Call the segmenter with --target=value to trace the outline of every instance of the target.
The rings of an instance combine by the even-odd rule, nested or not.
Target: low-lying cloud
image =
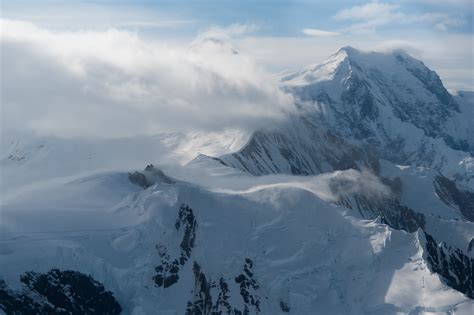
[[[328,202],[340,202],[342,197],[349,197],[357,195],[374,200],[380,200],[396,197],[396,187],[390,187],[388,183],[383,183],[378,176],[367,170],[360,171],[352,169],[330,172],[317,175],[307,176],[299,176],[282,174],[272,175],[256,176],[243,172],[229,170],[225,172],[217,170],[214,172],[202,167],[198,164],[190,163],[184,167],[165,163],[160,166],[167,175],[177,179],[189,182],[194,183],[220,193],[241,194],[252,193],[264,189],[294,188],[306,190],[314,194],[320,198]]]
[[[245,27],[235,26],[229,29],[213,29],[200,35],[189,45],[173,44],[158,40],[145,40],[130,32],[112,30],[101,32],[53,32],[26,22],[2,20],[0,41],[2,77],[1,92],[2,114],[2,128],[10,130],[19,129],[68,137],[73,136],[98,137],[119,137],[163,132],[197,130],[215,131],[225,129],[253,129],[283,119],[284,113],[293,110],[292,98],[278,89],[276,78],[259,67],[254,61],[242,54],[233,46],[232,38],[236,33],[246,31]]]

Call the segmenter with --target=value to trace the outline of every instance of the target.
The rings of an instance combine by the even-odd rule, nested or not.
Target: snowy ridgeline
[[[387,205],[392,193],[371,174],[348,171],[327,174],[314,177],[272,176],[258,177],[230,170],[213,159],[205,169],[214,175],[200,175],[205,165],[187,166],[178,176],[191,176],[202,181],[201,185],[170,178],[151,166],[139,173],[148,178],[150,186],[145,189],[132,182],[137,173],[101,173],[46,187],[39,187],[2,207],[2,277],[11,290],[21,290],[20,276],[30,270],[43,274],[54,268],[77,271],[92,277],[110,291],[126,313],[143,314],[172,311],[192,314],[218,312],[283,313],[307,314],[316,311],[326,314],[376,314],[407,313],[413,310],[452,310],[459,314],[473,306],[468,297],[448,287],[444,279],[430,269],[428,257],[433,245],[427,241],[427,236],[437,238],[452,232],[453,244],[467,244],[465,237],[472,233],[471,225],[464,223],[450,227],[452,220],[432,221],[439,227],[447,226],[443,232],[436,234],[436,226],[426,234],[416,225],[427,225],[427,220],[405,210],[406,221],[397,216],[400,207],[376,206],[380,202]],[[390,220],[401,224],[397,231],[382,223]],[[461,268],[456,276],[473,278]],[[356,208],[365,199],[368,205]],[[442,255],[451,254],[447,248]],[[26,296],[29,289],[23,285]]]
[[[0,309],[7,314],[90,313],[117,314],[282,314],[471,314],[474,303],[474,211],[472,137],[469,93],[464,92],[455,97],[448,95],[435,73],[404,53],[366,54],[345,47],[322,64],[282,78],[282,88],[294,94],[301,115],[293,114],[284,125],[255,132],[245,144],[246,134],[232,131],[224,134],[175,134],[112,140],[90,140],[20,137],[2,143],[1,157],[0,284]],[[203,153],[184,166],[171,163],[187,161],[198,153]]]

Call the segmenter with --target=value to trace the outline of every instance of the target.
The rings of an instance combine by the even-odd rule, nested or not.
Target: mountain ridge
[[[19,276],[32,271],[45,281],[45,286],[67,291],[46,275],[76,272],[78,280],[86,275],[103,290],[110,291],[124,313],[251,314],[402,314],[437,313],[468,314],[474,305],[474,161],[470,146],[471,136],[469,111],[473,98],[467,91],[447,97],[438,76],[417,60],[401,52],[386,54],[366,53],[345,46],[321,65],[313,65],[282,79],[280,87],[296,99],[297,112],[289,114],[286,121],[255,131],[245,144],[238,133],[213,134],[163,135],[133,139],[85,141],[39,138],[24,142],[13,141],[0,157],[2,186],[10,183],[8,198],[1,199],[0,246],[0,310],[22,299],[29,301],[35,292],[17,290]],[[168,160],[192,152],[198,156],[184,165],[170,165]]]

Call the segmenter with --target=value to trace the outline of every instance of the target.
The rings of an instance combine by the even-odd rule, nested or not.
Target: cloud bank
[[[22,21],[2,20],[0,45],[2,74],[1,95],[2,129],[7,130],[23,129],[43,134],[52,134],[67,137],[79,136],[92,137],[118,137],[174,131],[202,130],[213,131],[231,128],[236,129],[251,129],[283,119],[284,113],[293,110],[292,98],[279,90],[275,78],[232,46],[232,37],[248,31],[250,27],[234,26],[227,29],[214,28],[201,34],[189,45],[172,44],[155,39],[146,41],[132,33],[113,29],[101,32],[53,32]]]

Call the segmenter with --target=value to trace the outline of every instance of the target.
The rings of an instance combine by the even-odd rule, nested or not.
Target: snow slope
[[[377,173],[379,167],[377,160],[381,158],[399,165],[413,165],[427,167],[440,171],[451,179],[455,178],[474,190],[472,149],[474,118],[468,97],[453,97],[444,88],[438,76],[421,62],[402,52],[384,53],[365,53],[346,46],[319,65],[312,65],[301,71],[286,75],[281,79],[282,87],[295,97],[300,112],[287,123],[272,130],[256,132],[240,151],[220,157],[226,164],[257,174],[281,173],[294,174],[316,174],[334,170],[352,168],[370,168]]]
[[[394,230],[376,221],[363,220],[354,212],[342,207],[329,204],[310,191],[291,185],[258,186],[250,191],[215,192],[195,184],[179,181],[174,184],[157,183],[145,191],[125,180],[126,174],[106,173],[70,182],[55,188],[40,189],[29,199],[23,197],[2,207],[2,217],[9,223],[1,228],[1,249],[2,278],[13,287],[18,286],[18,274],[33,269],[42,273],[52,268],[71,269],[90,274],[115,294],[125,313],[138,314],[161,313],[184,313],[186,309],[215,308],[225,311],[229,308],[267,314],[281,313],[287,309],[296,314],[320,313],[327,314],[394,314],[414,312],[452,312],[459,314],[473,305],[471,300],[444,285],[426,266],[422,232],[409,233]],[[178,281],[165,288],[155,276],[161,275],[165,278],[173,274],[179,275]],[[73,199],[63,191],[70,189],[82,194],[80,198]],[[36,202],[38,195],[48,199],[53,201],[48,205]],[[168,266],[179,258],[177,273]],[[78,199],[86,202],[82,207],[77,206]],[[103,190],[97,194],[97,187]]]
[[[139,169],[153,161],[158,161],[162,164],[184,164],[195,158],[198,153],[217,155],[232,152],[245,143],[247,136],[245,132],[234,130],[229,130],[219,133],[192,132],[182,133],[159,134],[154,136],[137,136],[128,138],[106,139],[96,139],[60,138],[52,136],[40,136],[29,134],[2,134],[0,145],[0,185],[2,196],[0,203],[21,191],[30,190],[39,184],[43,185],[67,178],[71,179],[96,173],[102,171],[118,171]]]

